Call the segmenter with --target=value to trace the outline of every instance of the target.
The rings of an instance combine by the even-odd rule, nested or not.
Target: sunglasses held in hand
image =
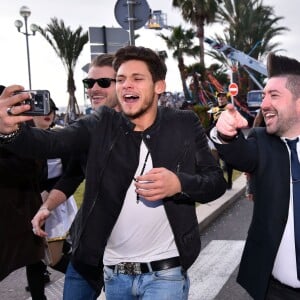
[[[90,78],[85,78],[87,79],[83,79],[83,83],[85,88],[89,89],[93,87],[96,82],[102,88],[106,88],[110,87],[111,83],[112,82],[116,82],[116,79],[110,78],[100,78],[96,79]]]

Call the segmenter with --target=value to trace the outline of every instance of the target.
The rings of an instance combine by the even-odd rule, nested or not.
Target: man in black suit
[[[287,139],[292,140],[298,139],[300,135],[300,62],[294,59],[270,53],[268,57],[268,81],[265,88],[261,108],[266,127],[253,128],[246,140],[240,129],[247,125],[246,120],[236,111],[232,105],[228,105],[227,110],[222,112],[215,127],[211,133],[211,137],[215,143],[217,149],[222,157],[236,169],[250,173],[254,188],[254,208],[252,220],[241,262],[237,280],[249,293],[256,300],[266,299],[270,300],[281,299],[300,299],[300,269],[297,276],[296,250],[297,240],[295,236],[300,226],[296,224],[300,217],[293,218],[298,215],[294,210],[297,206],[298,197],[294,196],[295,181],[292,177],[290,152]],[[297,145],[298,157],[300,150],[299,141]]]

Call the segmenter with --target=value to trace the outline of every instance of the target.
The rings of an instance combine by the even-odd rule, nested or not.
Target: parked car
[[[262,102],[262,98],[263,92],[262,90],[252,90],[247,93],[247,105],[251,113],[252,113],[255,115],[256,115],[260,108]]]

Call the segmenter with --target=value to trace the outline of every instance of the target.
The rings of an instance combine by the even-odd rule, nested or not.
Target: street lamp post
[[[25,35],[26,39],[27,55],[28,70],[29,84],[29,89],[31,89],[31,76],[30,63],[30,59],[29,44],[28,37],[32,35],[35,35],[35,33],[38,29],[37,25],[33,24],[30,25],[30,28],[32,32],[32,34],[28,33],[28,19],[31,14],[31,13],[30,9],[26,6],[22,6],[20,9],[20,15],[24,18],[25,26],[25,32],[22,32],[21,29],[23,25],[23,22],[20,20],[16,20],[15,23],[14,23],[17,28],[18,32],[19,32]]]

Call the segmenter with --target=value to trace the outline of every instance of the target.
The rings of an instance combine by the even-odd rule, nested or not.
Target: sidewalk
[[[231,190],[228,190],[218,199],[208,203],[199,205],[196,210],[200,231],[204,228],[211,222],[221,213],[232,203],[238,199],[239,197],[245,193],[246,181],[246,176],[242,173],[237,179],[233,181],[233,185]]]

